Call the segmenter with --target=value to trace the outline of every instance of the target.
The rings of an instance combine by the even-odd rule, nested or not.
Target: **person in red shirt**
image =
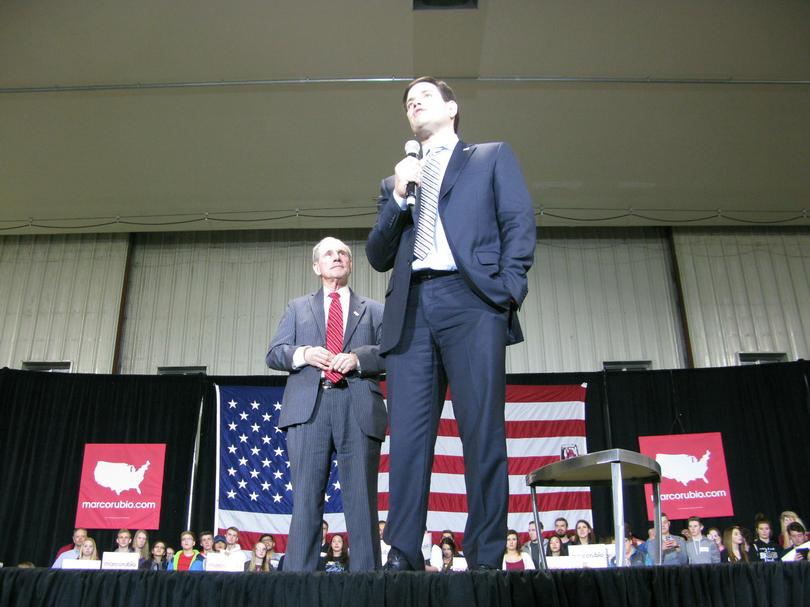
[[[205,558],[198,550],[194,549],[196,538],[193,532],[189,531],[183,531],[180,536],[182,550],[175,553],[167,568],[170,571],[203,571],[203,562]]]

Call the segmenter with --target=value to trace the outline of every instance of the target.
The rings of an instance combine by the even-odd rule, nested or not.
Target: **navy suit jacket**
[[[270,345],[266,360],[269,367],[290,372],[284,393],[282,410],[280,416],[280,427],[284,428],[306,422],[311,418],[318,394],[321,370],[309,365],[293,370],[293,354],[299,346],[313,346],[325,344],[326,336],[323,288],[314,293],[291,300]],[[384,362],[379,353],[383,312],[381,303],[358,296],[351,290],[348,318],[344,334],[343,352],[354,352],[359,358],[361,373],[353,372],[346,376],[353,415],[359,427],[364,434],[382,441],[385,437],[387,415],[377,377],[384,372]]]
[[[518,343],[524,338],[515,312],[527,294],[527,273],[533,262],[536,243],[536,224],[530,196],[517,160],[509,145],[501,142],[472,145],[459,141],[453,151],[440,188],[438,208],[447,239],[460,273],[471,290],[483,300],[498,309],[510,312],[509,344]],[[385,353],[396,347],[401,337],[409,288],[418,209],[402,211],[393,196],[394,180],[392,176],[383,180],[378,207],[378,219],[369,236],[366,247],[367,256],[372,267],[382,272],[393,268],[386,295],[381,352]]]

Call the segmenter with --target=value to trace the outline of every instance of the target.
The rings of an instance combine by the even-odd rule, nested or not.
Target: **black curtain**
[[[638,451],[638,436],[662,434],[721,432],[725,454],[735,516],[704,520],[704,526],[724,527],[734,523],[753,530],[754,515],[761,512],[770,518],[778,533],[778,516],[782,510],[793,510],[810,517],[810,486],[805,482],[807,467],[810,462],[810,441],[806,435],[810,425],[810,394],[808,390],[809,362],[800,362],[739,367],[643,372],[612,372],[605,375],[607,400],[610,413],[609,425],[614,447]],[[627,487],[625,499],[627,517],[638,534],[644,539],[648,525],[642,488]]]
[[[724,565],[681,567],[646,567],[615,569],[509,573],[499,571],[445,574],[415,573],[298,574],[288,573],[250,574],[175,572],[103,572],[0,569],[0,607],[65,605],[155,607],[184,604],[198,607],[244,605],[351,607],[422,607],[431,605],[443,607],[547,605],[557,607],[584,607],[656,605],[662,607],[790,607],[810,604],[810,563],[760,563],[749,565]]]
[[[85,375],[29,372],[2,369],[0,373],[0,476],[3,496],[0,500],[0,518],[4,537],[0,544],[0,560],[7,566],[28,560],[42,567],[51,565],[57,547],[70,543],[74,524],[85,443],[167,443],[160,530],[150,533],[150,539],[164,537],[176,546],[186,517],[188,495],[199,409],[208,381],[201,377]],[[113,545],[116,530],[90,531],[100,550],[110,550]]]

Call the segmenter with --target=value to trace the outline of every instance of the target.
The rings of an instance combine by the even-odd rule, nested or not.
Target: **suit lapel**
[[[359,297],[350,289],[349,311],[346,326],[344,333],[343,350],[346,350],[353,334],[357,327],[360,320],[365,312],[366,306],[363,300]]]
[[[466,145],[463,141],[459,140],[453,151],[442,181],[439,196],[439,205],[442,205],[443,200],[452,188],[463,169],[476,148],[476,145]]]
[[[320,334],[321,340],[321,344],[325,344],[326,340],[325,317],[323,288],[314,293],[310,299],[311,310]]]

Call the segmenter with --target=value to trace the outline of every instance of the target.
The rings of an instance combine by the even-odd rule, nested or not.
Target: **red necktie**
[[[343,316],[339,293],[333,292],[328,295],[332,300],[329,308],[327,326],[326,349],[335,354],[342,352],[343,346]],[[338,382],[344,377],[341,373],[334,371],[324,373],[324,377],[334,383]]]

